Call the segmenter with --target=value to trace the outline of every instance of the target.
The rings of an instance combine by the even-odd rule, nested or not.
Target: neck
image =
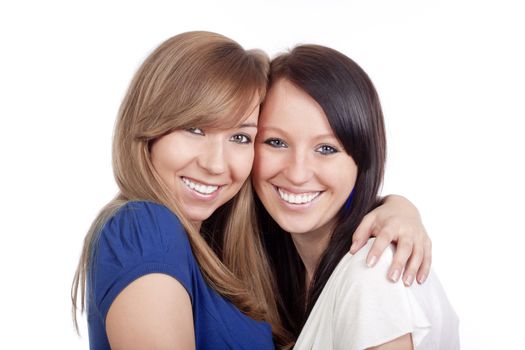
[[[200,232],[200,229],[202,225],[202,221],[191,221],[192,226],[199,232]]]
[[[328,224],[315,230],[303,233],[290,233],[295,246],[305,266],[306,272],[306,281],[307,290],[316,271],[319,262],[328,245],[333,229],[332,225]]]

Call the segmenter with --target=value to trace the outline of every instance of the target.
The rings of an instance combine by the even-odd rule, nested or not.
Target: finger
[[[352,237],[352,244],[350,248],[350,254],[354,254],[365,245],[369,238],[371,237],[374,225],[375,219],[375,215],[369,213],[364,217],[354,233]]]
[[[422,243],[420,247],[416,244],[412,250],[412,254],[409,258],[408,262],[403,273],[403,282],[406,286],[410,286],[413,282],[416,275],[419,269],[422,264],[424,253],[424,248]]]
[[[432,260],[432,244],[430,239],[428,239],[426,244],[425,244],[423,261],[419,269],[417,276],[417,280],[419,284],[420,284],[424,283],[430,273],[431,264]]]
[[[413,245],[412,241],[404,240],[400,240],[397,245],[397,247],[393,259],[392,263],[389,270],[388,277],[394,282],[398,281],[404,268],[405,268],[407,261],[412,254],[413,249]]]
[[[375,265],[379,258],[383,253],[386,248],[388,247],[392,240],[387,230],[382,230],[375,239],[373,244],[367,256],[367,261],[366,259],[367,266],[372,267]]]

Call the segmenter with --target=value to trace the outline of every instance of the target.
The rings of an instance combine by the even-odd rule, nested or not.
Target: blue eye
[[[264,143],[274,148],[286,148],[288,147],[284,141],[280,139],[276,138],[270,138],[264,141]]]
[[[193,134],[198,135],[205,135],[204,131],[200,128],[192,127],[191,128],[187,128],[186,131]]]
[[[322,145],[316,149],[316,153],[317,152],[323,155],[328,155],[333,154],[339,152],[336,148],[329,145]]]
[[[241,144],[248,144],[252,141],[250,137],[246,135],[242,134],[235,134],[237,135],[233,135],[230,139],[230,141]]]

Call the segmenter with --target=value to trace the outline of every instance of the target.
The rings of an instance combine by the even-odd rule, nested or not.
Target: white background
[[[372,76],[381,97],[388,129],[389,161],[383,193],[401,193],[417,204],[434,243],[434,265],[461,320],[462,349],[519,349],[522,339],[525,312],[522,257],[525,247],[523,216],[525,196],[524,179],[525,55],[524,51],[525,13],[516,1],[326,1],[205,2],[105,1],[22,1],[0,4],[0,115],[1,119],[0,226],[0,349],[88,349],[87,330],[83,321],[81,339],[74,332],[71,324],[69,290],[85,231],[98,211],[116,192],[111,169],[110,149],[113,124],[120,101],[136,68],[152,49],[170,36],[188,30],[211,30],[230,36],[247,48],[260,47],[272,55],[299,43],[318,43],[336,48],[356,60]]]

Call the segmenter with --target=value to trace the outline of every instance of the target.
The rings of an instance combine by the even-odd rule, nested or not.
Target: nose
[[[285,172],[287,179],[294,185],[301,185],[309,181],[313,174],[312,167],[313,165],[306,152],[301,151],[297,151],[292,154],[289,160],[289,162]]]
[[[203,150],[198,158],[197,162],[200,167],[204,169],[211,174],[215,175],[219,175],[225,172],[227,168],[223,143],[219,140],[211,140],[206,146]]]

